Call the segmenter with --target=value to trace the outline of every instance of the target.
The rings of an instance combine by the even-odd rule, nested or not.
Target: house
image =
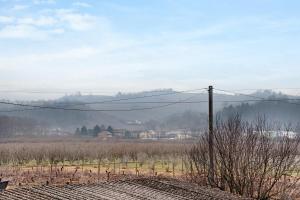
[[[104,141],[108,140],[112,138],[112,133],[111,133],[107,131],[102,131],[98,134],[97,139],[103,141]]]
[[[148,130],[150,131],[145,131],[140,133],[139,136],[140,139],[149,139],[158,138],[158,133],[152,130]]]

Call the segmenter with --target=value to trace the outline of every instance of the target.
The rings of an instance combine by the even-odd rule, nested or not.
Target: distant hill
[[[224,116],[228,116],[233,115],[237,113],[246,120],[250,120],[250,121],[255,119],[259,116],[265,116],[269,121],[285,123],[289,123],[296,124],[300,122],[300,101],[298,97],[274,93],[267,93],[270,95],[266,99],[272,101],[268,101],[248,102],[233,106],[234,105],[227,106],[218,113]],[[257,96],[262,96],[260,92],[253,95]],[[296,100],[290,100],[294,98]]]
[[[67,111],[62,110],[36,109],[18,112],[0,113],[3,115],[32,119],[45,126],[66,129],[64,130],[74,131],[76,127],[84,125],[88,126],[101,125],[112,125],[113,127],[126,128],[133,126],[132,122],[136,121],[141,123],[142,126],[148,126],[151,121],[169,128],[180,128],[192,124],[193,127],[197,127],[197,122],[202,125],[207,119],[206,115],[208,108],[207,102],[199,102],[201,101],[207,101],[208,96],[206,92],[200,94],[192,93],[183,93],[169,94],[176,92],[170,89],[165,90],[159,90],[125,94],[119,93],[113,96],[93,95],[73,95],[65,96],[53,101],[45,101],[19,102],[26,104],[31,104],[56,107],[69,108],[91,109],[114,110],[148,108],[170,104],[168,103],[162,104],[156,102],[176,102],[185,100],[198,102],[186,104],[182,103],[159,108],[133,111],[113,111],[91,112]],[[300,116],[300,106],[275,102],[242,103],[238,102],[222,102],[225,101],[241,101],[252,98],[246,96],[240,95],[214,94],[214,108],[215,112],[222,112],[225,114],[236,112],[242,113],[245,117],[252,117],[258,113],[271,115],[275,119],[289,121],[298,121]],[[265,98],[296,98],[271,91],[259,91],[251,95],[253,95]],[[29,109],[23,107],[17,106],[0,105],[0,110]],[[84,104],[89,103],[86,105],[73,105],[76,104]],[[98,104],[93,104],[93,102],[98,102]],[[169,95],[160,95],[167,93]],[[146,96],[148,98],[140,98]]]

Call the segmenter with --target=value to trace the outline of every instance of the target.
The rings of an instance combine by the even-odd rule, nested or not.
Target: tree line
[[[26,118],[15,117],[5,116],[0,116],[0,137],[10,137],[18,135],[31,135],[38,131],[38,125],[34,120]]]
[[[99,136],[100,133],[104,131],[106,131],[112,134],[113,137],[114,135],[114,128],[113,130],[112,126],[105,127],[104,125],[98,126],[100,125],[96,125],[92,128],[88,128],[85,126],[80,127],[82,128],[76,128],[75,135],[78,136],[90,136],[95,137]]]

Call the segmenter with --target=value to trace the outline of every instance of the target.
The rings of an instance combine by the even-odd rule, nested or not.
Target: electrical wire
[[[127,102],[117,103],[120,104],[167,104],[194,104],[203,103],[207,103],[209,102],[204,100],[202,101],[182,101],[184,102],[176,101],[171,101],[153,102]],[[214,103],[237,103],[256,102],[276,102],[280,100],[271,99],[259,100],[248,99],[250,100],[232,100],[214,101]],[[37,108],[25,109],[7,110],[1,110],[0,112],[16,112],[27,111],[45,109],[51,109],[47,107],[46,108],[42,107],[44,108]],[[93,110],[96,111],[131,111],[133,110],[124,109],[121,109],[117,110]],[[84,110],[80,109],[79,111],[94,111],[92,110]],[[289,99],[292,100],[297,100],[299,101],[300,99]],[[55,109],[60,109],[60,107],[55,107]],[[159,108],[159,106],[157,107],[153,107],[155,108]],[[70,110],[75,110],[73,109],[67,109]],[[287,99],[283,99],[281,100],[285,100]],[[149,109],[147,108],[146,108],[144,109]],[[1,101],[0,103],[1,105]],[[28,106],[30,106],[29,104]],[[138,110],[140,110],[139,108]],[[52,107],[51,108],[52,110]]]
[[[182,91],[178,91],[167,93],[140,96],[127,98],[117,99],[95,102],[80,103],[72,104],[65,104],[65,106],[91,105],[92,104],[167,104],[165,105],[156,106],[140,108],[126,109],[90,109],[70,108],[50,106],[37,105],[33,105],[0,101],[0,104],[4,104],[9,105],[25,107],[32,107],[29,109],[20,109],[1,111],[0,112],[17,112],[34,110],[45,109],[59,110],[72,111],[84,111],[89,112],[87,111],[97,112],[112,111],[110,112],[117,111],[134,111],[145,110],[156,109],[170,106],[176,104],[188,104],[203,103],[207,103],[207,100],[197,101],[188,101],[190,98],[184,100],[176,101],[152,101],[130,102],[122,102],[122,101],[145,98],[161,96],[181,93],[194,92],[194,91],[208,89],[206,88],[199,89]],[[239,93],[234,91],[219,89],[215,89],[213,90],[240,95],[250,97],[256,99],[238,100],[215,100],[214,103],[233,103],[256,102],[279,102],[292,104],[296,105],[300,105],[299,103],[289,102],[287,101],[299,101],[300,99],[289,98],[279,99],[268,99],[247,94]],[[195,95],[204,94],[202,93],[198,93]]]
[[[94,91],[50,91],[52,90],[48,91],[31,90],[23,90],[19,89],[21,90],[0,90],[0,93],[20,93],[37,94],[79,94],[77,93],[83,94],[81,93],[88,94],[96,94],[105,96],[114,94],[112,92]],[[163,92],[159,90],[153,90],[155,91],[150,91],[153,92]],[[125,93],[120,93],[123,94],[127,94]],[[180,92],[179,90],[178,92]]]
[[[109,103],[114,102],[125,101],[139,99],[155,97],[162,96],[170,95],[179,94],[185,93],[199,91],[208,89],[206,88],[201,88],[199,89],[188,90],[182,91],[175,91],[167,93],[156,94],[150,95],[146,95],[142,96],[132,97],[117,99],[108,100],[92,102],[77,103],[67,104],[69,106],[88,105],[97,104]]]
[[[87,91],[89,90],[83,91],[77,91],[71,90],[67,91],[60,91],[50,90],[46,91],[40,90],[29,90],[23,89],[10,90],[2,89],[1,91],[0,89],[0,93],[19,93],[38,94],[75,94],[79,92],[80,93],[84,93],[89,94],[87,93],[94,94],[100,94],[107,95],[112,93],[100,91],[95,90],[93,91],[94,90]],[[287,88],[281,87],[283,88],[253,88],[235,89],[230,90],[235,92],[242,91],[249,91],[268,90],[300,90],[300,87],[285,87]]]
[[[239,92],[240,91],[257,91],[272,90],[300,90],[300,88],[296,88],[297,87],[293,88],[258,88],[254,89],[256,88],[241,89],[232,89],[231,91]]]
[[[28,110],[47,109],[57,110],[74,111],[82,111],[89,112],[87,111],[96,112],[100,112],[111,111],[109,112],[118,111],[132,111],[147,110],[161,108],[169,106],[187,101],[194,97],[196,95],[192,95],[194,96],[187,98],[187,99],[174,102],[164,105],[149,107],[140,108],[128,109],[89,109],[69,108],[59,107],[49,106],[33,105],[18,103],[14,103],[10,102],[0,101],[0,104],[11,105],[16,106],[27,107],[31,107],[31,109],[15,110],[4,111],[0,111],[1,112],[9,112],[24,111]],[[127,98],[107,101],[102,101],[102,103],[106,102],[119,101],[133,99],[141,98],[145,98],[149,97],[167,95],[177,93],[189,92],[194,91],[206,89],[207,88],[201,88],[203,89],[190,90],[177,92],[160,94],[156,95],[151,95],[140,97]],[[87,105],[90,103],[82,103],[80,104],[75,104],[78,105]],[[195,94],[199,96],[199,93]]]
[[[240,93],[233,91],[221,89],[216,89],[215,87],[214,91],[215,90],[223,92],[231,93],[236,95],[240,95],[249,97],[261,100],[262,101],[273,101],[278,102],[291,104],[296,105],[300,105],[299,103],[297,103],[286,101],[286,99],[268,99],[261,97],[256,96],[242,93]]]

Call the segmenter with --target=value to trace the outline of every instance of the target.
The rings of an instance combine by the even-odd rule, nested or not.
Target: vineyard
[[[3,180],[9,180],[9,188],[13,188],[21,186],[34,186],[48,183],[59,185],[79,183],[94,183],[100,180],[107,180],[114,176],[141,176],[145,175],[152,176],[163,175],[171,177],[186,176],[186,166],[185,153],[189,148],[189,144],[160,142],[132,143],[134,142],[101,143],[93,141],[62,141],[32,142],[7,142],[0,145],[0,177]]]
[[[1,140],[0,145],[0,180],[9,182],[7,190],[0,195],[0,199],[84,199],[125,199],[236,199],[227,192],[219,192],[222,190],[237,195],[256,199],[257,191],[266,196],[278,197],[282,195],[291,197],[295,199],[299,198],[299,163],[298,140],[292,138],[270,139],[253,134],[249,137],[245,134],[238,137],[228,137],[236,140],[221,140],[223,136],[232,134],[236,135],[241,132],[230,132],[225,128],[216,131],[216,138],[219,146],[215,146],[216,153],[215,184],[214,189],[199,187],[209,185],[207,180],[208,156],[206,135],[197,143],[189,141],[126,141],[102,142],[91,139],[65,138],[21,139]],[[250,164],[247,155],[252,152],[249,149],[255,150],[251,155]],[[245,150],[245,146],[251,144],[255,147]],[[230,158],[223,159],[224,156],[234,156],[234,160]],[[255,142],[245,142],[250,139],[258,141]],[[232,168],[224,168],[223,166],[236,166]],[[229,143],[233,147],[227,148]],[[238,151],[231,150],[238,147]],[[261,169],[265,165],[267,170]],[[237,175],[230,176],[233,172]],[[199,186],[193,186],[193,182]],[[264,160],[269,161],[264,164]],[[257,183],[261,182],[261,186]]]

